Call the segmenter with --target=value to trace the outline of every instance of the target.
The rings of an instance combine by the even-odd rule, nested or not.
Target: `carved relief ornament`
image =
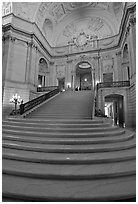
[[[7,36],[2,36],[2,40],[4,41],[8,41],[9,40],[13,42],[15,42],[16,38],[10,35],[5,35]]]
[[[121,55],[121,51],[117,51],[119,52],[116,52],[116,56],[120,56]]]
[[[129,23],[131,27],[132,26],[136,24],[136,17],[132,17],[129,19]]]

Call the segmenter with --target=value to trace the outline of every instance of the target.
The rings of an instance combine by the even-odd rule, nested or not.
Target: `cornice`
[[[35,40],[41,48],[51,59],[66,58],[66,55],[68,54],[68,56],[73,57],[71,56],[76,56],[84,54],[97,54],[99,51],[99,49],[83,51],[78,52],[80,53],[75,52],[73,53],[65,53],[57,55],[54,53],[52,53],[52,49],[55,49],[55,47],[50,47],[50,45],[48,45],[51,51],[48,51],[45,45],[43,45],[42,41],[37,37],[35,33],[27,31],[24,31],[20,29],[15,27],[11,24],[7,24],[2,27],[3,34],[4,33],[11,31],[15,32],[21,35],[23,35],[31,40]],[[132,5],[134,6],[130,6],[130,8],[127,8],[125,13],[123,21],[122,28],[120,31],[120,36],[118,42],[114,46],[106,48],[102,48],[101,51],[102,52],[106,52],[115,50],[119,48],[120,48],[122,42],[125,36],[126,29],[127,31],[128,33],[129,31],[129,27],[127,30],[126,28],[128,23],[128,20],[130,25],[134,25],[136,22],[136,18],[133,18],[129,15],[136,11],[136,4]],[[41,34],[42,34],[40,30],[36,24],[37,23],[30,23],[35,25]],[[5,34],[3,37],[3,40],[5,40]],[[39,46],[33,45],[37,47],[35,48],[38,49],[38,47]],[[130,18],[130,20],[129,21],[129,16]]]

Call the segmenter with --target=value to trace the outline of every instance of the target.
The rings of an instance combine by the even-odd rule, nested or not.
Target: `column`
[[[14,46],[16,38],[15,38],[10,35],[8,35],[3,38],[4,42],[4,52],[2,63],[3,63],[2,76],[4,78],[1,78],[5,81],[6,80],[10,80],[12,75],[12,66],[13,62]]]
[[[28,48],[27,47],[27,52],[26,67],[26,72],[25,79],[26,83],[29,83],[30,81],[30,76],[31,68],[32,54],[32,49],[33,43],[31,42],[27,42]]]
[[[35,76],[34,83],[37,88],[38,84],[38,48],[36,46],[35,51],[36,49],[35,60],[35,71],[34,78]]]
[[[69,83],[69,86],[70,86],[69,88],[72,88],[72,71],[71,71],[72,70],[72,62],[73,60],[67,60],[67,67],[66,67],[66,84],[68,86]],[[68,88],[68,87],[67,88]]]
[[[129,20],[129,26],[128,30],[129,34],[129,45],[130,49],[129,51],[130,57],[132,68],[132,74],[135,74],[136,70],[136,19],[133,15]]]
[[[121,51],[117,51],[119,52],[116,52],[116,63],[117,67],[115,68],[117,68],[118,76],[118,81],[123,81],[123,76],[122,63]]]
[[[46,86],[44,84],[44,75],[42,75],[42,87]]]
[[[71,87],[74,92],[75,90],[75,80],[76,72],[75,71],[71,71],[72,78],[72,82]]]
[[[49,86],[54,86],[55,84],[54,80],[55,76],[54,66],[54,62],[52,61],[50,61],[49,66],[50,66],[49,71]]]

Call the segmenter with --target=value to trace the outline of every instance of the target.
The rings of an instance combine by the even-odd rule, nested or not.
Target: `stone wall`
[[[136,128],[136,87],[134,83],[128,90],[127,92],[128,106],[127,105],[128,111],[128,127]]]

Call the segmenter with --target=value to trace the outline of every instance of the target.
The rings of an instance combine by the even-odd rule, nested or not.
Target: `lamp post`
[[[10,103],[14,103],[15,105],[15,116],[17,113],[17,104],[23,103],[23,101],[17,93],[15,95],[14,94],[10,100]]]

